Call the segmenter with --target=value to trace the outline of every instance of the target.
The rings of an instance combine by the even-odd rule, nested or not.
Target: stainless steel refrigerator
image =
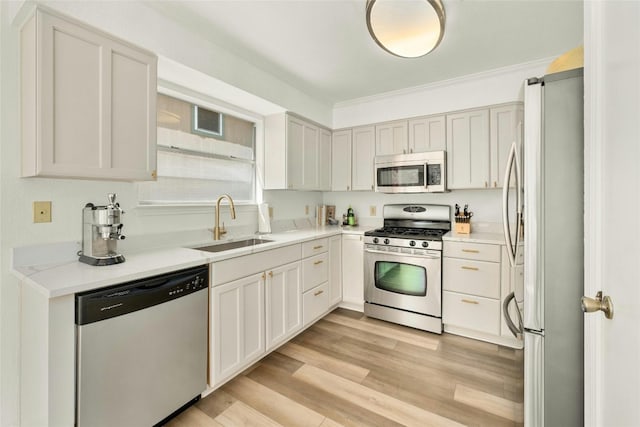
[[[507,323],[514,334],[524,334],[525,392],[525,427],[583,426],[583,315],[580,302],[583,291],[583,223],[584,183],[583,68],[525,80],[524,140],[522,149],[514,144],[505,173],[505,181],[515,182],[514,189],[505,184],[503,196],[503,216],[505,236],[513,264],[519,247],[524,247],[524,295],[511,295],[502,301]],[[509,304],[517,304],[518,310],[512,310],[518,319],[509,318]]]

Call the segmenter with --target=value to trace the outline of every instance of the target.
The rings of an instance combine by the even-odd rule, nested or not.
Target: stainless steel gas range
[[[440,334],[442,329],[442,236],[451,229],[450,207],[443,205],[415,204],[390,204],[383,207],[384,227],[364,233],[364,313],[368,316]]]

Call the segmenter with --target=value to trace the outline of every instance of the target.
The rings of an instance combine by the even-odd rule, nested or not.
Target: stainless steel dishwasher
[[[197,400],[206,387],[207,370],[208,293],[209,275],[207,265],[144,279],[76,295],[76,426],[150,426],[159,423],[193,400]]]

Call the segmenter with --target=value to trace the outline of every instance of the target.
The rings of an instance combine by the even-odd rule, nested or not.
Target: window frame
[[[254,170],[252,195],[253,199],[249,201],[245,200],[236,202],[237,206],[256,206],[263,201],[263,182],[261,175],[263,161],[264,129],[264,116],[234,105],[230,103],[165,80],[158,79],[157,93],[179,99],[185,102],[218,112],[223,115],[228,114],[254,123]],[[137,207],[147,211],[161,211],[165,214],[175,213],[179,214],[188,211],[198,211],[203,208],[209,208],[215,205],[215,202],[187,201],[168,203],[142,203],[138,195]]]

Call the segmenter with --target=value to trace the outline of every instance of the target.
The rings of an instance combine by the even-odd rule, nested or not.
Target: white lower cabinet
[[[324,238],[302,243],[302,256],[307,256],[302,261],[303,291],[303,325],[306,326],[328,311],[329,307],[329,243],[328,239]]]
[[[210,321],[210,373],[209,383],[212,388],[218,388],[257,360],[284,343],[327,312],[341,297],[341,281],[335,283],[336,271],[340,272],[340,263],[332,267],[334,260],[341,255],[340,246],[341,236],[337,235],[225,260],[211,264]]]
[[[304,293],[303,298],[303,324],[306,326],[327,312],[329,305],[329,294],[328,283],[326,282],[315,287]]]
[[[329,238],[329,305],[333,307],[342,301],[342,238],[340,234]]]
[[[342,274],[343,292],[342,305],[348,308],[363,311],[364,307],[364,249],[363,236],[355,234],[344,234],[342,237]]]
[[[513,282],[521,269],[511,267],[509,263],[504,245],[483,243],[445,241],[443,249],[443,315],[444,331],[516,348],[522,348],[522,341],[515,338],[507,329],[502,310],[502,302],[514,286]]]
[[[265,307],[266,311],[266,350],[270,351],[288,339],[302,328],[302,287],[300,270],[300,262],[295,262],[269,271],[266,275]]]
[[[228,379],[241,369],[259,358],[265,352],[264,327],[264,275],[260,273],[212,288],[211,303],[211,355],[210,364],[212,385],[216,386]]]
[[[454,292],[446,291],[443,294],[443,322],[448,325],[464,328],[494,335],[499,335],[500,329],[500,301],[498,300]]]

